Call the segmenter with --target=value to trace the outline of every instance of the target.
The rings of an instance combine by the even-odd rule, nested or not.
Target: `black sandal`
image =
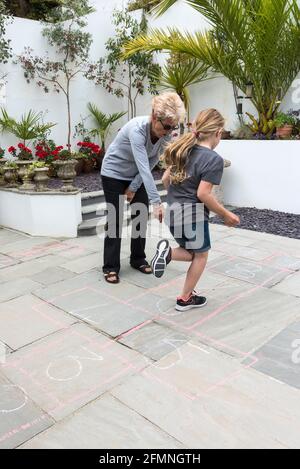
[[[141,272],[141,273],[148,274],[148,275],[153,273],[152,268],[149,264],[145,264],[145,265],[138,266],[138,267],[132,265],[130,266],[137,270]],[[145,270],[147,269],[150,269],[150,271]]]
[[[120,282],[119,275],[115,272],[111,271],[111,272],[104,273],[104,277],[107,283],[108,282],[110,284],[118,284]],[[113,278],[113,277],[115,277],[115,279],[113,280],[109,280]]]

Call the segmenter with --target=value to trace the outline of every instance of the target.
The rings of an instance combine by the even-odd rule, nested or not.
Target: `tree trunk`
[[[71,148],[71,115],[70,96],[70,82],[68,81],[67,87],[67,91],[66,95],[67,103],[68,121],[68,137],[67,142],[68,150],[72,149]]]

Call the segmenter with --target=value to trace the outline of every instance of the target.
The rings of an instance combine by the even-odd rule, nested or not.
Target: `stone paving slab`
[[[40,285],[38,282],[28,278],[20,278],[16,280],[11,280],[8,282],[2,282],[0,289],[0,302],[4,302],[17,297],[33,291],[39,287]]]
[[[116,337],[145,322],[156,318],[161,312],[170,308],[171,301],[161,302],[162,298],[152,293],[145,289],[140,288],[124,281],[118,287],[108,284],[102,280],[76,289],[75,280],[71,281],[65,281],[63,289],[61,284],[56,288],[52,286],[35,292],[36,295],[48,301],[55,306],[75,317],[89,324],[94,328],[103,332],[113,337]],[[113,301],[113,309],[111,306]]]
[[[78,411],[68,419],[58,423],[55,426],[35,437],[20,447],[24,449],[36,449],[40,448],[47,449],[78,449],[82,448],[87,449],[110,449],[114,448],[119,449],[176,449],[183,448],[183,445],[178,442],[166,433],[110,395],[106,394]]]
[[[255,356],[259,359],[257,363],[253,365],[255,369],[272,377],[297,388],[300,389],[300,321],[291,324],[268,342],[262,347],[255,352]]]
[[[42,257],[17,264],[0,270],[0,282],[12,280],[29,277],[41,272],[50,267],[58,266],[62,264],[63,262],[61,257],[56,255],[47,255]]]
[[[296,272],[298,273],[291,274],[286,278],[279,284],[274,286],[272,289],[274,291],[280,292],[286,295],[292,295],[298,297],[300,297],[300,272]]]
[[[65,269],[69,270],[75,273],[82,273],[86,272],[95,268],[100,268],[102,261],[102,256],[98,253],[94,253],[89,255],[80,257],[79,259],[75,258],[74,260],[63,263],[61,267]]]
[[[0,242],[1,246],[5,245],[6,244],[10,244],[13,242],[15,242],[30,238],[30,236],[16,231],[0,227]]]
[[[208,354],[184,345],[181,350],[181,357],[174,363],[171,359],[171,354],[161,360],[144,373],[129,379],[122,385],[113,389],[112,394],[125,404],[184,444],[188,448],[299,448],[300,412],[298,390],[276,382],[254,370],[244,369],[236,361],[210,350]],[[168,363],[174,365],[166,369]]]
[[[6,344],[1,341],[0,342],[0,365],[1,365],[5,364],[8,356],[12,351]]]
[[[126,334],[118,340],[119,342],[137,351],[155,361],[159,360],[163,357],[176,349],[180,348],[183,344],[189,341],[189,337],[159,324],[150,323],[129,334]]]
[[[249,260],[258,261],[262,261],[270,256],[270,251],[261,249],[254,248],[250,246],[242,246],[238,244],[225,243],[221,237],[221,240],[217,242],[213,243],[213,249],[227,255],[236,257],[245,258]]]
[[[265,264],[241,258],[226,260],[222,262],[218,259],[209,266],[214,272],[251,283],[255,285],[262,285],[266,287],[271,287],[282,281],[286,277],[290,274],[288,271],[269,266]]]
[[[0,339],[14,350],[16,350],[56,331],[68,327],[76,320],[54,307],[29,294],[0,304]]]
[[[23,389],[10,382],[0,374],[0,449],[11,449],[16,447],[33,437],[37,434],[50,427],[54,422],[52,418],[38,408],[25,393]]]
[[[60,331],[20,350],[8,357],[6,365],[2,367],[2,373],[13,382],[24,389],[27,395],[32,399],[46,412],[57,420],[60,420],[125,380],[129,376],[144,368],[148,363],[140,354],[123,346],[82,324],[77,324],[66,330]]]
[[[19,262],[19,261],[10,257],[6,255],[0,254],[0,269],[6,268],[6,267],[18,264]]]
[[[0,247],[0,252],[3,254],[7,254],[11,257],[22,260],[30,259],[31,258],[40,257],[44,255],[50,254],[53,252],[48,252],[48,250],[61,245],[60,241],[54,239],[42,237],[29,237],[24,239],[4,245]]]
[[[31,279],[38,283],[46,286],[59,282],[72,278],[76,275],[75,273],[71,272],[70,271],[60,267],[50,267],[39,273],[32,276]],[[35,290],[38,288],[36,286]]]
[[[201,342],[210,344],[212,339],[216,347],[226,352],[238,357],[243,353],[250,353],[264,344],[281,330],[285,328],[288,324],[300,318],[300,303],[298,299],[286,297],[276,294],[264,289],[260,289],[244,297],[242,297],[222,308],[216,309],[211,315],[199,320],[188,332],[196,335]]]
[[[180,330],[185,331],[192,330],[200,321],[204,323],[209,320],[212,314],[214,316],[227,307],[225,306],[236,300],[239,296],[251,291],[253,287],[247,283],[242,281],[227,278],[223,283],[200,290],[202,294],[207,297],[208,303],[204,308],[198,309],[194,309],[183,312],[175,310],[175,301],[173,300],[170,308],[162,313],[158,321],[160,323],[171,326]]]

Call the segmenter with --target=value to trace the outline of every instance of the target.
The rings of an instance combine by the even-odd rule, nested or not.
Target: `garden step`
[[[91,236],[103,233],[106,220],[107,219],[103,216],[96,217],[84,220],[82,222],[78,227],[78,236]],[[123,225],[125,226],[131,223],[130,211],[128,209],[129,205],[125,211],[124,209],[124,214]],[[154,217],[153,216],[152,211],[152,207],[150,205],[150,218]],[[165,207],[166,207],[166,203],[163,203]]]
[[[93,202],[87,205],[82,206],[82,216],[83,220],[93,219],[97,217],[101,217],[105,215],[106,204],[104,200],[101,202],[94,203],[94,200],[95,199],[85,199]],[[167,195],[167,191],[165,190],[159,190],[159,194],[163,203],[165,200]]]

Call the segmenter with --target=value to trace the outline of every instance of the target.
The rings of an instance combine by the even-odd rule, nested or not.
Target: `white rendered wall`
[[[82,222],[81,207],[81,197],[80,193],[74,194],[28,194],[15,191],[0,190],[0,226],[6,227],[27,233],[34,236],[66,237],[68,238],[77,237],[77,226]]]
[[[232,163],[231,167],[225,169],[222,183],[224,194],[224,203],[240,207],[255,207],[261,209],[271,209],[289,213],[300,214],[300,188],[299,184],[300,166],[300,141],[262,141],[222,140],[216,150],[224,158],[229,159]]]
[[[13,117],[20,117],[22,113],[32,109],[39,111],[47,111],[46,120],[57,122],[57,126],[53,128],[52,135],[58,144],[66,144],[67,126],[67,116],[64,96],[50,91],[47,95],[34,82],[27,84],[24,78],[21,66],[11,63],[1,66],[1,71],[7,72],[7,85],[4,91],[5,97],[0,98],[1,103]],[[228,129],[233,129],[237,123],[236,112],[231,83],[222,77],[191,87],[191,119],[199,110],[210,107],[217,107],[226,117]],[[109,94],[102,88],[78,76],[71,89],[72,121],[73,127],[84,117],[88,114],[86,106],[89,101],[96,103],[103,111],[108,113],[128,110],[126,100],[117,98]],[[92,34],[94,41],[91,50],[91,58],[95,60],[105,55],[105,43],[113,34],[114,30],[111,20],[112,11],[116,7],[120,8],[127,4],[126,0],[91,0],[97,11],[89,16],[87,30]],[[13,24],[7,26],[7,36],[12,40],[11,45],[15,55],[22,53],[25,45],[32,48],[36,54],[44,54],[45,50],[51,51],[46,40],[41,36],[42,25],[37,21],[15,18]],[[178,2],[160,18],[150,19],[149,26],[165,28],[169,26],[175,26],[182,30],[192,31],[199,30],[204,31],[208,24],[199,13],[183,2]],[[291,89],[282,105],[283,109],[300,108],[300,80],[299,78],[298,91]],[[138,114],[145,114],[150,113],[151,103],[151,96],[147,94],[138,100]],[[16,139],[8,134],[0,135],[0,144],[5,147],[15,143]],[[111,139],[119,127],[127,120],[126,115],[123,119],[114,124]],[[254,111],[249,102],[244,101],[244,110]],[[161,63],[163,55],[157,53],[157,60]],[[140,17],[140,12],[134,12],[135,17]]]

